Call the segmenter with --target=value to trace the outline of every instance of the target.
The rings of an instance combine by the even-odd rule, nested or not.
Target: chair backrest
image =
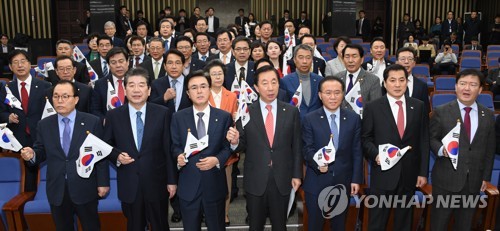
[[[35,200],[47,200],[46,188],[47,178],[47,166],[46,162],[44,162],[39,165],[39,181],[36,195],[34,199]]]
[[[475,69],[480,70],[481,68],[481,58],[479,57],[463,57],[460,64],[460,71],[467,69]]]
[[[477,57],[481,58],[482,56],[481,51],[479,50],[463,50],[462,53],[461,57]]]
[[[488,51],[487,54],[487,59],[496,59],[494,58],[498,59],[500,56],[500,50],[491,50],[493,51]]]
[[[359,44],[363,43],[363,40],[360,38],[350,38],[351,42],[354,44]]]
[[[37,65],[40,69],[44,69],[44,63],[53,62],[55,61],[56,57],[54,56],[41,56],[37,58]]]
[[[320,48],[322,52],[326,51],[328,47],[332,46],[328,43],[318,43],[317,46],[318,47]]]
[[[327,53],[332,57],[332,59],[337,57],[338,56],[336,52],[332,49],[327,49]]]
[[[455,90],[456,78],[454,77],[441,77],[435,79],[435,91],[453,91]]]
[[[499,180],[500,178],[500,155],[495,155],[494,157],[494,161],[492,173],[491,179],[490,183],[495,186],[499,186],[500,184]]]
[[[389,58],[390,61],[394,63],[396,63],[397,59],[395,55],[390,55]]]
[[[364,50],[365,54],[370,53],[370,43],[364,42],[360,44],[362,46]]]
[[[319,43],[317,44],[321,43],[325,43],[324,37],[319,37],[319,36],[314,39],[316,39],[316,43]]]
[[[493,68],[498,68],[499,66],[498,57],[497,59],[493,58],[489,59],[488,58],[487,65],[488,70],[495,69]]]
[[[487,52],[492,51],[496,51],[494,50],[499,51],[500,51],[500,45],[488,45],[487,50]]]
[[[484,93],[482,93],[478,96],[477,101],[478,102],[489,109],[493,111],[495,110],[494,105],[493,97],[492,94]]]
[[[364,62],[368,62],[372,60],[374,58],[369,54],[365,54],[364,57]]]
[[[445,104],[452,101],[456,99],[456,94],[448,93],[439,93],[437,94],[432,94],[431,101],[432,109],[434,109],[441,105]]]
[[[2,208],[4,204],[14,197],[19,194],[23,191],[24,181],[24,165],[20,159],[18,154],[10,153],[0,153],[0,208]],[[6,216],[2,210],[0,210],[1,218],[3,224],[7,225]],[[8,227],[0,227],[0,230],[4,228],[6,231]]]
[[[425,64],[417,64],[412,70],[412,74],[415,75],[424,75],[429,78],[430,76],[430,70],[429,65]]]

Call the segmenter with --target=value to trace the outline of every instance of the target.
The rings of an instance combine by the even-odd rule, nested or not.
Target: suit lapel
[[[337,146],[337,150],[339,150],[340,149],[342,145],[342,141],[343,137],[347,137],[348,136],[347,132],[348,132],[345,125],[351,121],[348,121],[344,109],[340,108],[339,107],[340,112],[339,125],[339,137]]]
[[[249,108],[250,116],[250,118],[256,118],[250,120],[251,122],[252,120],[256,127],[257,132],[258,131],[263,131],[263,135],[258,137],[262,137],[260,138],[264,139],[264,143],[269,147],[270,146],[269,143],[265,127],[264,121],[262,116],[262,112],[261,110],[259,101],[254,102]]]
[[[483,131],[488,129],[482,129],[483,125],[484,127],[487,120],[485,120],[485,110],[490,110],[479,105],[479,103],[477,103],[478,109],[478,117],[477,115],[478,120],[478,124],[476,132],[470,143],[472,144],[473,143],[477,140],[476,137],[478,137],[479,133],[477,132]]]
[[[209,125],[205,125],[208,126],[207,135],[210,134],[214,134],[215,130],[216,131],[218,124],[219,126],[218,120],[219,122],[219,113],[212,107],[210,110],[210,112]]]
[[[38,100],[38,97],[40,97],[39,90],[40,90],[37,81],[33,76],[32,79],[29,96],[28,106],[28,110],[27,114],[31,111],[33,111],[33,107],[37,106],[35,100]]]
[[[313,78],[312,75],[314,73],[311,73],[310,76],[311,93],[311,97],[310,102],[308,106],[313,105],[314,105],[319,98],[317,95],[318,84],[319,84],[316,78]]]
[[[20,94],[19,96],[18,81],[17,79],[9,83],[8,84],[8,85],[13,95],[20,101],[21,101]]]
[[[79,152],[75,152],[74,148],[78,149],[81,147],[77,145],[84,138],[86,134],[85,125],[85,121],[77,111],[77,113],[75,119],[72,133],[72,137],[70,146],[69,153],[68,155],[75,155],[72,153],[76,153],[78,155]],[[72,157],[68,156],[68,158]]]
[[[385,98],[381,102],[380,108],[381,107],[380,113],[382,113],[385,115],[381,118],[386,118],[390,121],[389,123],[391,127],[392,132],[390,133],[394,133],[394,131],[398,138],[400,137],[399,134],[397,127],[396,121],[393,114],[392,113],[391,105],[389,103],[387,96],[382,96]]]
[[[53,129],[49,130],[49,134],[50,133],[52,137],[57,137],[57,139],[58,145],[57,145],[59,153],[61,153],[62,156],[65,157],[65,154],[63,149],[62,146],[60,137],[62,137],[62,133],[61,135],[59,129],[59,123],[58,118],[57,116],[53,116],[55,117],[51,118],[51,123],[53,124],[50,126],[58,129]]]
[[[276,125],[274,131],[273,146],[275,145],[278,138],[282,134],[278,134],[285,129],[283,129],[285,122],[286,118],[287,120],[286,112],[287,114],[286,109],[284,105],[285,104],[278,100],[277,99],[277,104],[276,121]]]
[[[135,141],[135,137],[133,137],[132,127],[131,123],[130,116],[129,106],[126,104],[121,107],[118,107],[126,112],[122,113],[124,115],[123,118],[124,121],[121,121],[122,126],[124,126],[125,132],[124,130],[124,134],[131,134],[127,137],[131,138],[129,141],[135,148],[136,151],[137,149]],[[143,136],[144,138],[144,135]],[[130,156],[130,153],[129,154]]]
[[[196,127],[197,123],[195,120],[194,114],[194,110],[193,106],[189,108],[188,116],[187,114],[186,116],[187,124],[188,129],[190,129],[192,134],[197,138],[198,138],[197,125]]]
[[[406,105],[406,124],[403,136],[404,137],[406,136],[408,132],[410,132],[408,128],[410,128],[410,126],[413,122],[415,116],[414,109],[414,105],[407,99],[410,97],[407,97],[403,96],[405,97]]]

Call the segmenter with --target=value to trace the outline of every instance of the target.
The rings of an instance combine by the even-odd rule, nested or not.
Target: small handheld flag
[[[237,97],[238,99],[240,95],[241,88],[238,82],[238,79],[235,77],[231,86],[231,92],[235,93]]]
[[[9,87],[7,86],[5,86],[6,92],[6,96],[4,102],[4,103],[8,105],[12,108],[16,108],[20,110],[23,110],[21,103],[21,101],[16,98],[13,94]]]
[[[395,166],[398,162],[405,154],[410,148],[411,150],[411,146],[408,146],[402,149],[400,149],[396,146],[388,143],[386,144],[379,145],[379,155],[380,163],[382,171],[384,171],[390,169]]]
[[[335,161],[336,151],[336,150],[333,143],[333,135],[330,135],[330,140],[327,146],[321,148],[314,154],[313,159],[318,165],[319,166],[325,166]]]
[[[293,58],[293,46],[289,46],[283,56],[283,66],[282,71],[283,75],[287,75],[291,73],[291,71],[287,63],[287,61]]]
[[[54,70],[54,67],[52,62],[48,62],[43,64],[43,69],[40,69],[38,66],[34,68],[35,72],[36,72],[41,76],[45,77],[46,79],[48,76],[48,71]]]
[[[93,170],[95,164],[101,160],[107,157],[112,151],[113,147],[109,145],[88,131],[87,132],[87,137],[80,148],[80,152],[79,157],[76,161],[76,169],[79,176],[83,178],[89,178]]]
[[[235,122],[236,121],[239,119],[241,119],[242,124],[243,128],[247,125],[250,120],[250,116],[247,101],[247,97],[243,96],[238,98],[238,107],[237,114],[235,118]]]
[[[345,98],[345,99],[349,104],[353,110],[355,112],[362,117],[363,111],[363,99],[361,93],[360,84],[359,80],[346,95]]]
[[[107,106],[106,106],[108,111],[115,108],[120,107],[122,104],[116,92],[111,83],[111,82],[108,81],[107,101]]]
[[[245,28],[245,35],[248,39],[249,38],[251,34],[250,33],[250,27],[247,22],[244,26]]]
[[[77,62],[80,62],[84,60],[85,59],[86,59],[82,52],[81,51],[78,47],[79,46],[74,46],[72,55],[74,60]]]
[[[89,63],[88,60],[85,60],[88,72],[92,86],[94,86],[96,80],[97,81],[99,78],[99,77],[95,71],[94,71],[92,67]]]
[[[204,136],[204,137],[199,140],[195,137],[192,134],[189,128],[188,129],[187,137],[186,141],[186,145],[184,150],[185,162],[188,162],[188,158],[195,155],[199,153],[207,147],[208,147],[209,135]]]
[[[299,85],[290,102],[291,105],[294,106],[300,110],[301,103],[302,99],[302,81],[300,81]]]
[[[46,102],[41,119],[43,119],[49,116],[56,114],[56,112],[52,105],[49,101],[47,97],[46,98]]]
[[[0,132],[1,136],[0,143],[0,147],[4,149],[11,150],[17,153],[20,149],[24,148],[23,147],[15,137],[12,131],[8,128],[7,127],[7,123],[2,123],[4,124],[0,124]]]
[[[459,146],[460,128],[460,124],[461,126],[460,120],[457,120],[457,122],[456,126],[449,131],[446,136],[444,136],[442,140],[441,140],[443,144],[443,147],[447,152],[451,162],[455,170],[457,169],[458,160],[459,154]]]
[[[247,102],[252,102],[258,99],[258,97],[257,93],[255,93],[248,83],[244,80],[241,80],[241,88],[243,95],[247,97]]]

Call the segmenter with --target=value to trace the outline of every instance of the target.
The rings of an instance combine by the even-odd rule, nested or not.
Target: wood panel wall
[[[51,0],[0,0],[0,24],[1,32],[7,34],[10,38],[14,37],[16,33],[23,33],[32,36],[33,39],[42,39],[51,38],[52,31],[51,12],[52,8],[51,4]]]

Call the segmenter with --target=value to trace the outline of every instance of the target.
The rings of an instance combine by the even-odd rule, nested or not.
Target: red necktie
[[[402,138],[404,134],[404,113],[402,105],[402,101],[398,100],[396,103],[399,107],[397,119],[397,126],[400,137]]]
[[[136,66],[137,68],[140,63],[140,57],[135,57],[135,62],[136,60],[135,64],[135,68]]]
[[[124,91],[122,81],[124,80],[117,80],[118,84],[118,96],[123,106],[124,103]]]
[[[471,138],[471,125],[470,116],[470,112],[472,108],[470,107],[465,107],[464,109],[466,112],[464,118],[464,125],[466,129],[466,130],[469,140],[473,140]]]
[[[273,146],[274,132],[274,120],[272,112],[272,105],[266,105],[266,109],[268,110],[268,113],[266,117],[265,123],[266,133],[271,147]]]
[[[26,86],[26,82],[21,82],[21,101],[23,110],[26,115],[27,115],[28,111],[28,109],[29,103],[28,105],[29,99],[29,95],[27,90],[25,86]],[[26,124],[26,128],[25,129],[27,134],[30,134],[30,130],[28,126],[28,124]]]

